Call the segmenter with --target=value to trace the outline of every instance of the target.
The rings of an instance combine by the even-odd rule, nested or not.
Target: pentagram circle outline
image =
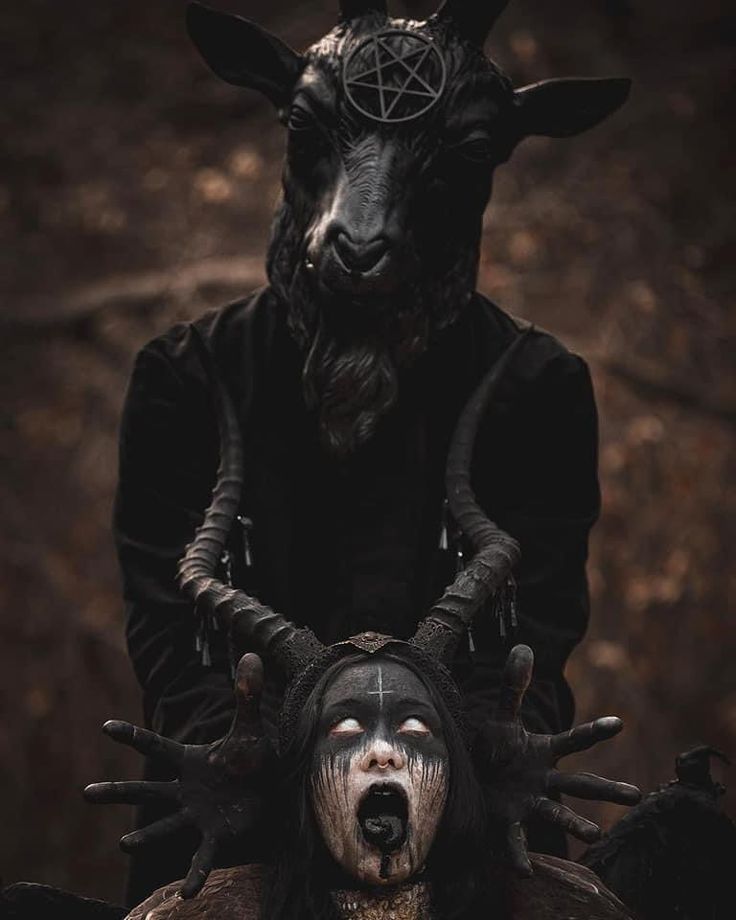
[[[343,84],[346,96],[354,108],[370,119],[383,123],[398,123],[413,120],[424,114],[436,104],[445,89],[447,74],[444,58],[432,39],[418,33],[401,29],[388,29],[367,37],[354,48],[347,58],[343,67]],[[351,87],[363,87],[377,90],[384,106],[383,99],[381,69],[387,65],[377,63],[375,67],[361,73],[351,74],[351,67],[357,55],[369,45],[386,50],[394,57],[393,63],[403,64],[407,70],[408,74],[403,87],[397,90],[392,87],[389,91],[396,94],[386,114],[377,114],[365,108],[355,97]],[[427,104],[408,115],[391,117],[390,111],[400,99],[408,95],[428,98]],[[391,47],[381,44],[381,41],[395,35],[411,39],[421,46],[400,58]],[[429,55],[433,55],[439,64],[440,73],[439,86],[431,86],[417,70]],[[407,90],[407,85],[414,79],[425,87],[425,91]],[[375,74],[376,83],[361,82],[361,77],[369,77]],[[406,62],[420,56],[419,64],[412,67]]]

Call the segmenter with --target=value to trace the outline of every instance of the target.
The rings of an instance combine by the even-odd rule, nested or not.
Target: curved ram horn
[[[243,453],[238,419],[232,402],[205,343],[196,327],[190,326],[197,349],[212,383],[216,403],[220,436],[220,463],[211,502],[199,527],[178,566],[179,586],[194,602],[199,613],[213,617],[230,631],[237,648],[253,651],[278,664],[289,680],[324,648],[310,630],[296,627],[282,616],[239,589],[231,588],[214,576],[238,509],[242,487]]]
[[[482,45],[489,34],[495,23],[508,5],[509,0],[445,0],[437,14],[438,19],[452,22],[463,37],[475,44]]]
[[[503,588],[520,558],[518,542],[487,518],[477,502],[470,482],[473,450],[478,427],[505,371],[534,328],[530,326],[523,334],[519,335],[486,375],[466,405],[455,430],[447,461],[446,478],[447,497],[452,515],[463,533],[473,546],[476,553],[419,625],[412,642],[439,660],[449,664],[459,642],[470,626],[476,613],[490,597]]]
[[[387,13],[387,5],[385,0],[341,0],[340,5],[340,20],[348,20],[366,13],[374,11],[374,12]]]

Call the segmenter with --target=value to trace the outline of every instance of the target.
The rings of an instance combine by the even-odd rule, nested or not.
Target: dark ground
[[[4,880],[32,879],[116,899],[126,863],[115,843],[130,821],[126,810],[95,810],[81,802],[78,790],[89,781],[136,775],[137,759],[100,737],[99,724],[109,716],[139,720],[138,694],[124,650],[116,570],[108,530],[115,475],[116,427],[135,348],[179,317],[195,315],[258,284],[282,152],[282,133],[266,103],[217,82],[202,66],[183,34],[183,0],[26,1],[3,10],[10,37],[2,55],[9,105],[0,116],[0,223],[2,462],[0,745],[0,872]],[[480,287],[508,309],[552,330],[592,362],[601,413],[604,515],[595,532],[590,569],[594,606],[593,626],[569,667],[581,719],[616,711],[628,723],[623,738],[585,760],[586,767],[651,787],[671,776],[674,753],[701,740],[736,754],[736,686],[733,625],[736,395],[733,370],[733,198],[726,186],[729,165],[734,21],[719,0],[679,5],[667,0],[515,0],[492,37],[491,50],[519,83],[560,75],[631,75],[636,81],[630,104],[606,124],[575,141],[528,141],[500,174],[488,219]],[[321,35],[334,21],[332,3],[222,2],[218,6],[246,12],[300,47]],[[617,808],[586,808],[609,824]]]

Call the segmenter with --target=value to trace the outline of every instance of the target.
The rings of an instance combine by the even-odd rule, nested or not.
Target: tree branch
[[[111,307],[141,308],[154,300],[163,300],[168,296],[184,297],[202,287],[217,285],[225,287],[253,289],[264,282],[263,260],[259,258],[233,256],[206,260],[181,267],[130,275],[113,276],[105,281],[85,287],[66,295],[44,297],[21,304],[14,316],[0,318],[0,324],[7,328],[52,328],[69,326],[93,317]]]

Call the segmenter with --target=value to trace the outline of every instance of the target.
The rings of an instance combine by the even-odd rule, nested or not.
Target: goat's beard
[[[321,440],[328,451],[340,458],[347,457],[372,438],[380,422],[397,402],[401,372],[413,364],[437,333],[453,322],[473,291],[477,272],[478,252],[471,247],[462,252],[453,271],[438,279],[407,285],[398,302],[387,305],[367,318],[320,303],[304,266],[303,239],[290,207],[284,204],[277,216],[269,257],[269,276],[275,291],[286,304],[289,329],[305,356],[302,376],[306,405],[317,414]]]
[[[397,373],[394,363],[384,349],[372,342],[355,343],[343,348],[326,333],[323,324],[313,339],[304,367],[303,378],[307,405],[318,412],[321,438],[327,449],[339,457],[344,457],[371,438],[379,421],[394,405],[398,393]]]
[[[426,325],[421,316],[398,317],[405,331],[402,336],[382,328],[361,331],[336,329],[322,312],[315,332],[309,341],[303,372],[304,393],[308,407],[317,412],[321,438],[327,449],[338,457],[345,457],[372,438],[380,421],[393,408],[398,395],[400,370],[411,363],[426,347]]]

